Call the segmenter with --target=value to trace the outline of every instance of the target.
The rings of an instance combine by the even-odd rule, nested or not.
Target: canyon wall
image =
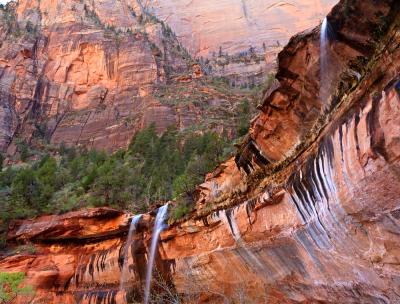
[[[334,0],[283,1],[267,0],[223,0],[219,1],[207,0],[181,0],[177,1],[165,0],[140,0],[145,10],[151,12],[170,25],[177,34],[178,38],[194,57],[204,59],[203,64],[214,75],[227,78],[233,86],[248,87],[264,83],[268,75],[275,72],[277,55],[288,41],[292,35],[313,27],[320,23],[329,11],[338,1]]]
[[[208,0],[181,1],[161,0],[152,0],[148,1],[142,0],[143,6],[169,24],[177,34],[179,38],[189,51],[197,56],[207,57],[214,52],[218,53],[220,46],[226,52],[231,54],[246,50],[251,46],[262,48],[263,43],[269,46],[276,45],[278,41],[280,45],[285,45],[291,36],[306,29],[313,27],[321,21],[329,11],[338,1],[333,0],[323,1],[304,1],[244,0],[237,1],[229,0],[216,1]]]
[[[57,145],[64,143],[68,146],[81,146],[112,151],[127,147],[134,134],[139,130],[154,123],[160,133],[172,124],[183,130],[194,125],[205,125],[206,129],[213,129],[222,132],[232,133],[235,117],[235,108],[242,95],[218,93],[206,80],[202,81],[202,71],[182,46],[168,26],[154,18],[143,19],[135,1],[86,1],[28,1],[10,2],[6,8],[0,11],[0,118],[0,150],[12,156],[16,153],[21,142],[39,146],[49,144]],[[202,117],[212,117],[227,122],[215,126]],[[211,104],[219,103],[226,112],[221,117]],[[187,90],[193,94],[189,100]],[[165,86],[170,90],[166,94]]]
[[[112,1],[28,1],[10,2],[0,13],[0,119],[0,150],[11,158],[19,152],[23,144],[40,148],[49,144],[54,145],[80,146],[110,151],[126,148],[135,133],[154,122],[160,133],[173,124],[183,131],[194,125],[234,137],[237,105],[246,97],[241,93],[220,94],[211,80],[203,80],[203,74],[226,78],[232,87],[250,88],[265,82],[276,67],[276,55],[292,34],[317,24],[335,1],[319,2],[285,3],[266,1],[235,3],[231,1],[207,2],[147,2],[134,0]],[[211,116],[222,123],[217,124],[204,118]],[[209,52],[217,54],[208,58],[199,58]],[[198,58],[198,62],[192,60],[191,55]],[[219,103],[217,111],[212,105]],[[227,108],[229,113],[222,113]]]
[[[253,119],[250,131],[235,157],[220,165],[197,190],[196,209],[181,221],[171,221],[168,229],[163,232],[156,261],[158,272],[152,289],[167,298],[178,294],[189,303],[223,303],[227,301],[266,303],[398,303],[400,299],[400,75],[400,5],[395,1],[357,1],[342,1],[327,17],[334,33],[329,44],[329,64],[326,73],[328,97],[320,99],[320,27],[293,37],[280,54],[277,78],[270,90],[266,91],[258,116]],[[128,255],[129,274],[124,288],[119,289],[127,232],[131,216],[111,209],[103,208],[16,222],[10,226],[8,237],[10,252],[0,260],[0,271],[24,271],[27,275],[27,283],[36,287],[35,303],[124,303],[141,302],[154,213],[145,214],[140,222]],[[32,244],[35,252],[26,252],[17,244]],[[26,303],[29,297],[20,297],[17,303]]]

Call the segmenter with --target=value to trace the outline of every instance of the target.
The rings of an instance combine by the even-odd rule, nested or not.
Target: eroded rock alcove
[[[329,95],[325,101],[319,98],[320,80],[320,27],[293,37],[279,56],[279,67],[276,84],[266,93],[259,114],[251,123],[251,130],[235,157],[222,164],[198,187],[196,208],[191,215],[179,222],[172,222],[162,234],[156,263],[162,284],[154,284],[154,290],[168,289],[173,294],[179,294],[188,302],[215,303],[245,299],[258,303],[400,303],[400,67],[399,4],[395,1],[340,1],[327,18],[336,35],[330,42]],[[29,282],[36,287],[35,303],[120,303],[141,301],[154,214],[143,215],[128,254],[129,276],[126,290],[118,287],[124,260],[123,252],[131,215],[105,208],[101,208],[13,223],[8,234],[9,244],[31,242],[36,248],[36,253],[5,256],[0,262],[0,269],[25,271]]]

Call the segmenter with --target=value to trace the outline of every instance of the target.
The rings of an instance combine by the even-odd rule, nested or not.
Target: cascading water
[[[123,255],[124,253],[123,260],[123,264],[120,281],[120,290],[122,290],[124,285],[124,283],[129,272],[127,270],[128,259],[129,247],[131,246],[133,237],[137,227],[137,225],[140,220],[142,216],[143,215],[137,215],[132,218],[128,235],[126,243],[124,248]]]
[[[323,21],[321,26],[320,39],[320,50],[321,70],[321,75],[323,74],[324,70],[325,67],[326,69],[327,57],[327,50],[329,42],[328,29],[329,25],[327,17],[325,17]]]
[[[167,226],[165,222],[167,218],[168,204],[166,204],[158,209],[158,210],[153,230],[151,245],[150,250],[150,254],[147,266],[146,280],[144,294],[144,303],[147,304],[149,300],[151,282],[154,263],[155,256],[158,244],[160,234]]]
[[[332,33],[331,27],[326,16],[323,21],[321,26],[320,37],[320,95],[320,99],[324,105],[327,101],[328,95],[327,93],[329,89],[330,84],[329,77],[329,48],[330,40]]]

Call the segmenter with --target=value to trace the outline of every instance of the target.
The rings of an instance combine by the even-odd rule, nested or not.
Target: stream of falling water
[[[123,260],[123,264],[120,281],[120,291],[124,290],[123,289],[123,286],[129,272],[130,271],[127,271],[129,249],[132,243],[132,240],[137,227],[137,225],[140,220],[142,216],[143,215],[137,215],[132,218],[126,243],[125,246],[123,254],[124,254]]]
[[[320,94],[320,98],[323,104],[325,104],[328,97],[327,90],[328,92],[330,80],[329,79],[329,44],[330,42],[331,28],[328,20],[326,16],[323,21],[321,26],[320,37]]]
[[[144,294],[144,304],[148,304],[149,299],[151,282],[154,263],[155,256],[158,244],[160,234],[167,226],[165,222],[167,218],[168,204],[166,204],[158,209],[158,210],[153,230],[152,238],[151,243],[149,261],[148,259],[146,278]]]

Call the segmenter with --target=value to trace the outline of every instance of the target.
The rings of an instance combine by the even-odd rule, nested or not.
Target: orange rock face
[[[336,56],[334,67],[329,74],[331,96],[327,105],[318,100],[317,62],[319,29],[293,38],[280,56],[279,80],[265,96],[260,115],[253,120],[252,129],[236,157],[227,161],[207,176],[205,183],[199,186],[196,210],[185,220],[173,223],[162,233],[156,264],[162,279],[154,282],[153,289],[159,293],[165,292],[165,285],[171,295],[179,294],[188,303],[219,303],[239,301],[261,303],[394,303],[400,302],[400,177],[400,80],[398,72],[400,66],[399,5],[394,1],[371,1],[359,0],[348,7],[345,0],[327,17],[337,34],[331,44],[332,56]],[[130,216],[108,209],[94,209],[15,223],[10,229],[8,236],[9,243],[32,242],[37,252],[4,256],[0,262],[0,271],[23,271],[27,273],[27,283],[35,285],[37,303],[124,303],[141,302],[154,214],[145,214],[139,224],[128,255],[129,275],[123,290],[119,288],[126,238]],[[292,125],[292,133],[282,145],[280,125]],[[372,34],[382,20],[386,23],[381,32]],[[305,118],[307,107],[316,110]],[[18,303],[25,303],[21,297]]]
[[[63,143],[70,146],[80,145],[113,151],[127,146],[135,133],[154,122],[161,133],[171,124],[183,129],[190,125],[180,123],[193,117],[200,118],[203,114],[201,105],[188,110],[186,104],[181,103],[177,93],[175,103],[163,104],[155,93],[159,86],[173,85],[178,77],[186,78],[190,82],[203,77],[200,67],[192,63],[172,32],[159,21],[144,20],[135,1],[59,1],[20,1],[9,5],[8,9],[0,12],[1,45],[0,50],[0,150],[11,155],[15,154],[17,140],[24,140],[31,144],[39,138],[56,145]],[[231,100],[221,100],[228,106]],[[217,96],[209,96],[210,101]]]
[[[170,25],[189,52],[198,58],[207,58],[210,62],[209,66],[213,75],[228,78],[232,86],[240,87],[251,87],[255,84],[263,84],[269,73],[275,72],[276,56],[292,35],[313,27],[320,23],[329,11],[338,1],[334,0],[323,1],[313,0],[292,1],[288,2],[272,0],[222,0],[218,1],[208,0],[196,0],[192,1],[178,0],[155,0],[151,1],[139,0],[145,10],[152,12],[162,20]],[[254,49],[255,55],[248,54],[249,49]]]
[[[238,87],[249,87],[263,82],[267,74],[274,70],[276,54],[282,48],[275,41],[285,42],[295,31],[302,30],[317,23],[334,2],[310,8],[310,3],[283,5],[273,2],[246,2],[243,7],[230,1],[210,2],[193,2],[188,6],[182,2],[160,2],[149,4],[139,0],[107,1],[35,1],[18,1],[10,6],[14,8],[0,13],[0,37],[3,42],[0,47],[0,150],[11,156],[17,152],[16,144],[22,140],[32,144],[39,140],[56,145],[63,143],[70,146],[79,145],[112,151],[127,147],[133,135],[139,130],[154,122],[159,132],[171,125],[184,129],[191,125],[182,125],[182,121],[200,120],[208,115],[201,106],[182,109],[178,104],[163,104],[155,93],[159,86],[179,82],[189,82],[203,77],[203,68],[216,77],[227,77],[231,85]],[[258,48],[258,54],[229,58],[214,58],[208,65],[201,61],[202,67],[189,61],[180,43],[167,26],[145,14],[149,10],[171,25],[178,34],[178,39],[196,56],[212,50],[217,52],[222,43],[223,54],[246,50],[252,45]],[[278,29],[274,24],[283,20],[295,23],[287,34],[285,28]],[[179,10],[181,19],[167,18],[173,10]],[[222,14],[227,22],[216,17],[225,10],[232,15]],[[232,100],[221,99],[227,108]],[[234,129],[225,127],[224,131],[232,134]],[[297,22],[295,15],[306,16]],[[215,126],[206,126],[220,132]],[[209,96],[212,101],[217,96]],[[273,23],[265,25],[266,20]]]
[[[313,27],[321,21],[329,11],[338,1],[333,0],[327,1],[294,1],[287,3],[271,0],[258,1],[258,0],[243,1],[223,0],[217,2],[211,0],[177,1],[165,0],[145,1],[140,1],[163,20],[169,23],[188,49],[199,56],[208,56],[213,52],[218,52],[221,46],[224,52],[234,53],[248,49],[250,45],[261,47],[264,41],[268,46],[275,45],[278,40],[281,45],[286,44],[291,36],[308,28]]]
[[[399,299],[397,282],[399,237],[397,237],[400,181],[394,170],[399,166],[398,130],[389,124],[381,123],[379,129],[374,129],[377,123],[398,119],[400,98],[393,86],[388,86],[379,98],[365,100],[365,104],[325,135],[314,153],[309,154],[287,180],[279,193],[272,194],[266,190],[236,207],[213,213],[202,220],[192,220],[173,226],[163,233],[157,267],[170,275],[176,292],[198,299],[203,298],[204,302],[219,303],[223,301],[216,293],[231,299],[241,296],[258,302],[279,303],[315,302],[354,303],[376,303],[382,297],[395,304]],[[23,271],[27,273],[27,283],[37,287],[36,300],[48,303],[89,303],[94,300],[109,303],[125,303],[126,296],[140,302],[141,285],[144,279],[151,225],[150,216],[142,220],[128,256],[129,271],[128,292],[118,290],[123,261],[122,250],[130,217],[111,210],[102,209],[85,212],[77,212],[58,217],[46,217],[29,222],[16,223],[9,235],[9,241],[29,241],[34,243],[37,251],[33,254],[22,254],[3,258],[0,263],[1,271]],[[376,146],[373,139],[377,131],[385,138],[385,146]],[[386,151],[386,158],[377,151]],[[22,297],[19,303],[25,303]]]

